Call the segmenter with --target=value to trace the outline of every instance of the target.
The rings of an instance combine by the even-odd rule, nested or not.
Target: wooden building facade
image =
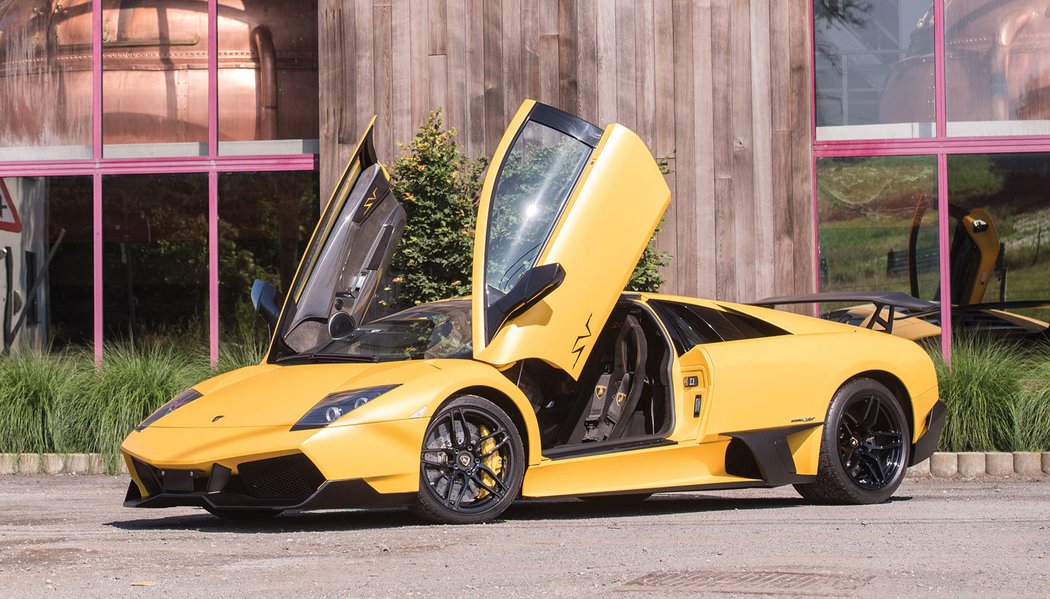
[[[326,197],[361,131],[376,113],[378,154],[391,160],[397,155],[396,140],[409,140],[432,108],[443,107],[445,124],[457,129],[464,152],[474,158],[491,153],[522,99],[532,98],[572,112],[601,126],[617,121],[639,133],[657,157],[674,153],[669,181],[674,196],[657,241],[673,257],[664,274],[666,292],[743,301],[774,295],[813,291],[814,261],[810,3],[801,0],[319,0],[319,47],[321,194]]]

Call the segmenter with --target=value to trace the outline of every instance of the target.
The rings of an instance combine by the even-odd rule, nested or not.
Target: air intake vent
[[[276,499],[293,500],[297,502],[303,501],[315,492],[325,479],[321,473],[305,455],[297,454],[288,456],[244,463],[238,466],[239,476],[249,495],[259,499]]]

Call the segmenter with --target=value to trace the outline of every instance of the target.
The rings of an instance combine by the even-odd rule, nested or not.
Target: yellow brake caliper
[[[482,455],[492,453],[492,455],[483,462],[494,474],[502,474],[503,464],[503,460],[498,454],[494,452],[497,444],[494,438],[490,438],[482,443],[479,452]],[[496,488],[497,483],[487,473],[481,472],[481,479],[487,485],[492,488]],[[489,435],[491,431],[483,425],[479,425],[479,433],[481,437],[485,437]],[[482,499],[490,494],[484,489],[480,489],[477,499]]]

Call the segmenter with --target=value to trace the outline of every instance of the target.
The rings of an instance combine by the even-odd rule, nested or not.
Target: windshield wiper
[[[328,353],[310,353],[308,354],[299,354],[281,357],[276,360],[277,363],[327,361],[340,362],[374,363],[380,361],[378,356],[355,355]]]

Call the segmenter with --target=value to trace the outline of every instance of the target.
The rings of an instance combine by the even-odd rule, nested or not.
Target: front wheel
[[[525,464],[524,449],[519,433],[509,416],[495,404],[478,396],[464,395],[448,403],[435,414],[424,435],[420,465],[420,485],[416,512],[429,520],[454,524],[483,522],[497,517],[517,498],[524,475]]]
[[[825,423],[817,471],[817,481],[794,486],[804,498],[819,502],[847,504],[868,504],[884,502],[896,491],[904,477],[910,453],[910,434],[905,415],[899,401],[885,386],[871,379],[860,378],[849,382],[836,393],[831,403]]]

